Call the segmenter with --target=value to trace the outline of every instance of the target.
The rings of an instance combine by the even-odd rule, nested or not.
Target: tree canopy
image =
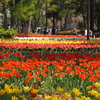
[[[29,23],[30,20],[31,22],[31,29],[34,25],[34,29],[39,25],[43,24],[45,21],[45,24],[46,28],[48,24],[47,19],[53,18],[53,27],[55,27],[55,21],[59,20],[61,23],[60,23],[61,28],[64,27],[68,27],[66,26],[68,15],[82,16],[83,18],[84,28],[86,28],[87,24],[87,0],[0,0],[0,14],[1,12],[4,16],[2,23],[4,24],[2,25],[7,27],[5,27],[6,29],[9,25],[10,23],[10,27],[17,29],[20,27],[24,28],[25,24]],[[94,8],[94,12],[92,12],[91,13],[91,17],[89,18],[93,19],[94,17],[94,22],[97,27],[98,31],[100,28],[100,0],[92,0],[90,1],[92,2],[93,1],[93,4],[91,3],[91,12],[92,10],[92,8]],[[63,18],[65,21],[65,26],[62,25],[62,20]],[[95,16],[92,16],[93,15]]]

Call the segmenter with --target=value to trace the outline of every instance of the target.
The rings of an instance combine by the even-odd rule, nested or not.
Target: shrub
[[[0,27],[0,38],[2,38],[4,33],[5,33],[5,29],[1,26]]]
[[[78,29],[84,29],[84,23],[82,22],[78,22],[78,23],[77,27],[78,25]]]
[[[0,38],[12,38],[17,32],[17,31],[11,28],[10,28],[7,30],[3,29],[5,28],[0,27]]]
[[[17,32],[17,31],[11,28],[7,29],[9,30],[6,30],[5,34],[6,32],[5,37],[6,38],[12,38]]]
[[[68,28],[63,28],[63,30],[70,31],[68,30],[73,30],[75,28],[71,27],[66,27]]]

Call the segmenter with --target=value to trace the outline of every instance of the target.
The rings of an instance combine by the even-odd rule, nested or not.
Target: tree
[[[36,29],[37,26],[42,26],[40,25],[44,22],[43,21],[44,14],[43,14],[45,10],[44,11],[44,6],[45,0],[38,0],[35,4],[34,6],[35,10],[34,8],[35,14],[34,12],[32,21],[34,24],[34,28],[32,30]]]
[[[62,19],[63,17],[65,21],[64,25],[65,29],[67,27],[67,23],[68,17],[70,14],[74,13],[74,8],[73,1],[71,0],[62,0],[64,1],[60,0],[59,3],[60,7],[59,5],[59,10],[60,12],[59,13],[61,25],[60,23],[60,28],[62,31]]]
[[[52,30],[54,30],[55,30],[55,22],[57,19],[58,21],[60,17],[59,16],[59,9],[58,5],[57,0],[54,0],[50,2],[50,5],[48,9],[47,16],[48,18],[52,18],[52,21],[53,25]],[[55,32],[55,31],[52,33],[54,34]]]
[[[8,28],[7,15],[8,4],[9,0],[1,0],[0,2],[1,8],[0,6],[1,12],[4,16],[4,20],[3,25],[5,29],[9,29]]]
[[[100,1],[98,0],[96,0],[95,9],[95,13],[94,18],[96,19],[95,22],[97,26],[97,30],[100,30]]]
[[[65,24],[64,25],[66,28],[67,24],[66,26],[67,22],[68,15],[74,13],[74,5],[73,0],[53,0],[53,2],[52,0],[50,4],[51,6],[49,9],[48,17],[52,17],[53,19],[58,20],[60,21],[60,30],[62,30],[63,25],[62,24],[62,20],[64,17],[65,20]],[[53,20],[53,28],[54,26],[55,21]]]
[[[37,14],[38,12],[38,14],[42,12],[40,10],[39,12],[40,8],[38,11],[38,3],[40,3],[39,0],[35,1],[37,0],[28,0],[30,1],[25,0],[21,0],[14,6],[13,10],[14,10],[13,14],[14,18],[16,18],[19,23],[21,22],[22,23],[22,27],[26,28],[25,27],[27,28],[27,32],[30,32],[31,25],[31,21],[33,17],[35,18]]]
[[[96,0],[91,0],[90,5],[90,30],[93,32],[92,37],[94,37],[94,18],[95,14],[94,16],[95,6]]]
[[[77,15],[82,16],[83,17],[84,27],[85,29],[87,26],[87,0],[72,0],[73,5],[74,9],[73,7],[74,11],[74,14]]]
[[[32,1],[31,0],[27,3],[24,1],[19,1],[19,3],[18,3],[13,7],[15,8],[13,13],[14,19],[15,17],[20,25],[21,22],[23,26],[29,28],[30,26],[29,27],[30,23],[31,18],[32,20],[32,16],[34,13],[34,5]],[[29,29],[28,28],[28,30],[29,30]]]
[[[17,21],[16,23],[17,20],[15,16],[14,17],[14,12],[15,12],[18,6],[15,5],[18,5],[21,0],[11,0],[9,1],[9,5],[10,17],[11,15],[10,19],[11,25],[10,23],[11,28],[15,29],[16,31],[17,27]]]

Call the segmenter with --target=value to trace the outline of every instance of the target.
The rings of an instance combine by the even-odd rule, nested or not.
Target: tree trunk
[[[10,13],[11,17],[11,29],[12,27],[15,31],[16,29],[16,20],[13,15],[14,10],[11,8],[10,10],[11,15]],[[13,0],[11,0],[9,4],[10,4],[11,7],[13,7],[14,5],[14,4]]]
[[[13,17],[12,12],[11,14],[11,26],[14,30],[18,29],[16,27],[16,21]]]
[[[24,21],[23,33],[27,35],[28,35],[28,22],[26,21]]]
[[[55,34],[55,18],[53,16],[53,25],[52,30],[52,34]]]
[[[46,4],[46,26],[45,27],[47,32],[47,25],[48,21],[47,16],[47,11],[48,7],[47,6],[47,1]]]
[[[17,25],[18,29],[18,32],[21,33],[21,27],[22,29],[21,25],[21,21],[19,19],[18,22],[18,27]]]
[[[55,29],[55,18],[53,16],[53,25],[52,29]]]
[[[8,29],[7,16],[7,14],[5,4],[3,4],[3,8],[4,20],[4,28],[7,29]]]
[[[82,14],[83,18],[84,28],[86,28],[86,24],[87,20],[86,21],[86,16]]]
[[[37,22],[35,18],[35,29],[36,29],[38,25],[37,26]]]
[[[90,28],[90,0],[87,0],[88,7],[86,8],[88,8],[87,15],[87,40],[89,40],[89,36]]]
[[[31,27],[33,34],[35,31],[34,20],[31,20]]]
[[[86,3],[85,5],[83,0],[81,2],[81,9],[83,20],[84,24],[84,28],[88,27],[87,26],[87,17],[85,7],[86,9]]]
[[[67,26],[67,22],[68,14],[66,14],[65,19],[64,28],[68,27]]]
[[[23,30],[24,34],[28,35],[29,31],[30,33],[31,24],[31,20],[27,21],[25,21],[25,24]]]
[[[17,28],[19,32],[21,32],[21,25],[17,25],[19,26],[17,27],[16,20],[13,15],[14,10],[12,8],[10,9],[11,15],[11,28],[14,28],[12,29],[17,30]],[[12,0],[10,2],[10,6],[13,7],[14,7],[14,5],[18,4],[20,0],[15,0],[15,2]],[[20,21],[18,19],[18,24],[20,24]],[[20,28],[19,29],[19,27],[20,27]]]
[[[28,22],[28,32],[31,32],[31,18]]]
[[[34,27],[36,30],[37,24],[37,20],[35,16],[35,14],[33,18],[34,20]]]
[[[92,37],[94,37],[94,10],[95,4],[95,0],[91,0],[90,7],[90,30],[91,30],[93,34],[92,33]]]
[[[98,17],[97,26],[97,30],[100,30],[100,14]]]
[[[62,32],[62,19],[61,17],[60,24],[60,29]]]

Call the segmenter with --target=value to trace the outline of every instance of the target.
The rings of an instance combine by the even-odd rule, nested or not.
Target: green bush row
[[[55,35],[77,35],[75,33],[71,32],[69,33],[55,33]]]
[[[10,28],[6,30],[1,26],[0,27],[0,38],[12,38],[15,34],[16,36],[17,31],[12,28]]]
[[[69,31],[75,29],[72,27],[66,27],[68,28],[63,28],[64,31]]]

